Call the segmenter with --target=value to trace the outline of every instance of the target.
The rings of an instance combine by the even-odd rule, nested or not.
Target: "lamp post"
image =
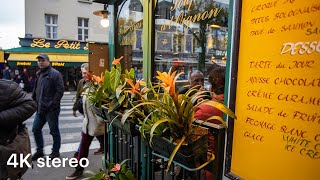
[[[103,10],[99,10],[92,13],[95,15],[103,17],[102,18],[100,22],[101,26],[107,28],[105,27],[109,27],[109,21],[108,17],[110,13],[109,14],[108,8],[108,4],[104,4],[104,8]]]

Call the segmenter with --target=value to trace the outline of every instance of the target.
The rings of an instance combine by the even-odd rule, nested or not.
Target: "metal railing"
[[[169,172],[165,172],[168,157],[164,156],[158,152],[153,151],[148,144],[141,138],[140,134],[136,133],[138,127],[130,127],[128,124],[123,127],[119,124],[120,120],[119,116],[106,114],[104,115],[105,123],[106,128],[105,139],[106,143],[105,152],[105,168],[109,162],[119,163],[126,159],[130,159],[131,160],[126,162],[128,167],[131,169],[137,180],[156,180],[173,179],[171,180],[180,179],[206,179],[205,171],[210,171],[213,175],[212,179],[217,180],[221,179],[223,171],[223,161],[225,137],[225,128],[221,125],[214,124],[198,120],[194,123],[201,123],[201,126],[208,128],[209,132],[213,134],[214,139],[214,147],[212,156],[207,158],[215,157],[213,161],[204,167],[192,168],[180,163],[173,161]]]

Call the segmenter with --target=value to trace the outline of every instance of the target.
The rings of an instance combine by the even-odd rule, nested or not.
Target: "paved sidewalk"
[[[57,168],[53,167],[50,168],[46,167],[42,168],[38,167],[35,163],[33,169],[29,169],[25,174],[23,177],[23,180],[64,180],[66,176],[71,174],[74,170],[74,168],[70,167],[69,166],[67,162],[65,168],[61,167]],[[89,166],[84,170],[90,170],[96,172],[98,172],[101,167],[102,161],[102,155],[93,155],[93,152],[97,150],[98,149],[91,149],[90,148],[88,160],[89,158]],[[61,153],[61,155],[60,159],[65,158],[69,158],[69,159],[73,156],[74,152],[69,152],[67,153]],[[89,176],[86,174],[85,173],[82,177],[78,179],[82,179]]]

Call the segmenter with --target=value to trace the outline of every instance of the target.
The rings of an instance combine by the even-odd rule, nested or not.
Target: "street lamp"
[[[108,5],[106,4],[104,4],[104,9],[102,10],[97,11],[93,12],[94,15],[101,16],[102,18],[100,22],[101,26],[107,28],[105,27],[109,27],[109,21],[108,17],[110,13],[109,13],[108,9]]]

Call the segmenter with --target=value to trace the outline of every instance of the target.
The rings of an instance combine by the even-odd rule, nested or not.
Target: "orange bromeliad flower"
[[[164,72],[162,73],[158,71],[157,72],[158,76],[155,77],[161,81],[163,82],[159,84],[173,97],[175,97],[177,96],[177,92],[175,91],[175,87],[176,81],[181,74],[184,74],[182,73],[178,73],[180,74],[176,75],[176,71],[175,70],[172,74],[171,71],[172,68],[171,67],[168,73]]]
[[[101,84],[99,85],[103,84],[104,80],[104,76],[103,73],[101,73],[101,77],[93,75],[93,80],[99,84]]]
[[[137,80],[135,85],[134,85],[132,80],[130,79],[125,78],[125,81],[131,86],[131,90],[130,88],[131,92],[129,92],[133,95],[135,95],[136,92],[140,92],[140,88],[139,90],[140,85],[145,85],[145,82]]]
[[[123,58],[123,56],[121,56],[121,57],[117,59],[115,57],[114,60],[112,63],[114,65],[116,65],[120,63],[120,62]]]

